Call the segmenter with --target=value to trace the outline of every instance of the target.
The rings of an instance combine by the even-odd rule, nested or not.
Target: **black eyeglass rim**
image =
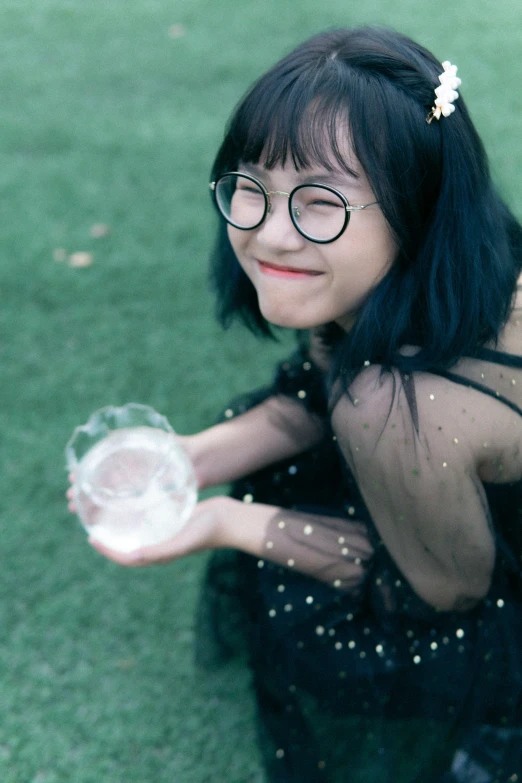
[[[252,176],[241,172],[229,171],[219,176],[214,183],[214,187],[212,191],[215,203],[223,219],[230,225],[240,230],[249,231],[258,228],[264,221],[267,215],[269,202],[269,198],[265,189],[261,182]],[[260,187],[262,193],[264,198],[264,208],[263,215],[260,221],[252,227],[246,228],[243,226],[239,226],[224,214],[217,198],[217,189],[219,182],[227,176],[241,176],[251,181]]]
[[[296,186],[289,194],[288,199],[288,210],[292,223],[300,235],[306,239],[317,244],[328,244],[337,240],[344,232],[349,224],[351,213],[349,209],[347,209],[350,205],[344,194],[332,187],[321,183],[307,183]],[[228,224],[239,230],[246,231],[251,231],[256,229],[263,223],[266,218],[268,213],[269,199],[268,193],[263,183],[254,177],[243,172],[233,171],[228,171],[219,176],[213,183],[212,192],[214,202],[220,214]],[[299,226],[292,212],[291,205],[293,195],[299,190],[308,187],[319,187],[331,192],[340,198],[345,207],[345,213],[343,225],[341,229],[333,238],[327,239],[317,239],[305,233]],[[263,216],[259,222],[253,226],[247,228],[238,225],[225,215],[222,210],[216,195],[217,187],[221,179],[229,176],[240,176],[250,180],[255,184],[259,186],[264,197],[264,207]]]

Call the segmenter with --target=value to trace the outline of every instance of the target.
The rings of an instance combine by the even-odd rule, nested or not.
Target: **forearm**
[[[163,563],[204,550],[226,548],[237,549],[258,558],[261,566],[267,560],[291,570],[307,575],[338,589],[356,593],[364,581],[368,563],[374,554],[363,523],[342,518],[303,513],[257,503],[245,503],[226,497],[215,496],[199,503],[190,521],[178,534],[164,542],[128,553],[123,553],[109,549],[93,538],[89,539],[91,545],[102,554],[120,565],[135,567]]]
[[[194,435],[182,437],[182,442],[194,465],[200,488],[218,485],[236,480],[282,459],[290,458],[311,448],[323,439],[324,431],[321,422],[303,406],[290,398],[280,395],[269,398],[259,405],[243,414]]]
[[[367,565],[373,554],[365,526],[361,523],[341,518],[298,512],[263,504],[248,504],[228,498],[215,498],[219,505],[220,529],[219,546],[238,549],[263,560],[267,560],[290,569],[313,577],[340,589],[351,590],[358,588],[364,579]]]

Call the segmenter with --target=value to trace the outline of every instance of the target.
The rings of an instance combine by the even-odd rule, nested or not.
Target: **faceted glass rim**
[[[65,447],[66,465],[69,472],[74,471],[81,460],[94,445],[114,431],[142,426],[160,429],[169,434],[175,434],[167,418],[150,406],[139,403],[130,402],[122,406],[106,406],[93,412],[86,423],[75,428]]]

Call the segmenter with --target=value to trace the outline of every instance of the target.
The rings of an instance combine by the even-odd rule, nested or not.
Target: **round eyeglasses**
[[[287,197],[290,217],[297,231],[308,240],[323,244],[332,242],[339,238],[345,230],[349,222],[351,212],[360,211],[379,202],[376,201],[361,205],[350,205],[343,194],[330,186],[319,184],[300,184],[289,193],[281,191],[268,191],[261,182],[249,175],[238,172],[227,172],[209,185],[217,207],[227,223],[241,230],[252,230],[260,226],[271,211],[271,196],[277,195]]]

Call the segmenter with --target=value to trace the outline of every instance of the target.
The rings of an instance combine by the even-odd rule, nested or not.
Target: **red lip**
[[[261,271],[265,274],[280,277],[284,277],[293,279],[307,277],[314,277],[323,274],[322,272],[314,270],[310,270],[274,264],[273,263],[257,259]]]

